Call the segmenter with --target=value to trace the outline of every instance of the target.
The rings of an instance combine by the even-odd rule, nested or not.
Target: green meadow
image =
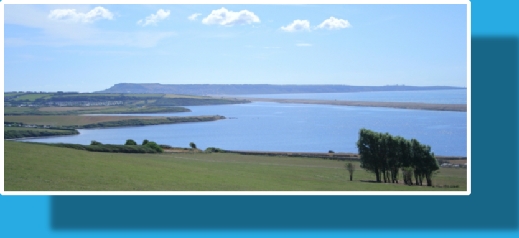
[[[229,153],[206,153],[198,152],[146,154],[102,153],[55,147],[39,144],[4,141],[4,181],[5,191],[467,191],[467,170],[459,168],[441,168],[439,172],[433,176],[434,187],[418,186],[410,186],[398,184],[373,183],[375,175],[359,168],[359,162],[351,161],[356,167],[353,176],[353,181],[349,181],[349,175],[345,167],[345,161],[279,156],[242,155]]]

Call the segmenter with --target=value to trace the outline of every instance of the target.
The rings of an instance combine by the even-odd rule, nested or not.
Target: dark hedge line
[[[4,128],[4,139],[13,139],[31,137],[37,137],[52,136],[73,135],[78,134],[80,133],[76,130],[61,130],[57,131],[39,130],[32,129],[22,130],[5,130]]]
[[[79,126],[75,126],[74,128],[82,129],[95,128],[113,127],[136,126],[154,125],[167,124],[181,123],[190,122],[198,122],[213,121],[221,119],[225,119],[225,117],[216,115],[218,116],[189,117],[170,117],[163,119],[133,119],[117,121],[99,122],[101,123],[90,124]]]
[[[159,153],[162,151],[158,151],[150,146],[142,145],[114,145],[110,144],[92,145],[68,144],[64,143],[52,144],[48,143],[47,145],[58,147],[69,148],[80,150],[84,150],[94,152],[99,152],[122,153]]]

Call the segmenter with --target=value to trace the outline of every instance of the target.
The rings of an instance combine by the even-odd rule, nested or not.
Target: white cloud
[[[308,20],[294,20],[293,23],[290,24],[280,28],[284,31],[288,32],[305,31],[309,31],[310,29],[310,24]]]
[[[163,41],[171,38],[175,36],[176,32],[141,32],[109,31],[96,28],[95,24],[69,24],[72,20],[78,18],[71,18],[59,20],[51,19],[48,12],[58,9],[72,8],[76,9],[76,13],[81,11],[84,15],[92,9],[84,5],[61,7],[57,7],[54,5],[35,5],[11,4],[5,6],[5,14],[4,18],[5,24],[16,25],[39,29],[38,33],[25,35],[23,37],[7,32],[4,37],[4,43],[6,47],[19,47],[33,45],[49,46],[53,47],[74,46],[120,46],[146,48],[155,47]],[[97,18],[89,18],[94,21]]]
[[[202,20],[202,23],[207,25],[216,24],[227,26],[239,25],[255,23],[259,23],[260,21],[259,17],[254,14],[254,13],[247,10],[243,10],[236,12],[230,11],[222,7],[222,8],[217,10],[213,10],[207,17]]]
[[[197,13],[190,15],[188,18],[189,20],[194,21],[196,20],[198,16],[203,15],[199,13]]]
[[[296,46],[301,47],[307,47],[312,46],[312,44],[306,43],[300,43],[296,44]]]
[[[97,20],[102,19],[106,19],[113,20],[113,13],[106,9],[102,7],[95,7],[95,8],[86,13],[77,12],[77,9],[56,9],[49,12],[51,13],[47,16],[49,19],[63,21],[77,22],[86,23],[91,23]]]
[[[347,28],[351,27],[351,25],[347,20],[339,19],[338,19],[334,17],[329,17],[331,18],[327,19],[317,26],[317,28],[324,29],[330,29],[328,30],[336,29],[340,29]]]
[[[139,25],[144,26],[142,27],[149,25],[155,25],[160,21],[161,21],[165,19],[170,16],[170,11],[168,10],[166,11],[162,9],[159,9],[156,14],[152,14],[144,19],[139,20],[137,23]]]

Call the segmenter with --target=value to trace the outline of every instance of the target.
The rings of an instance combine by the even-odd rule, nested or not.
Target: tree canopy
[[[404,183],[411,185],[412,181],[410,173],[414,173],[415,181],[415,185],[421,185],[424,177],[427,181],[427,186],[432,186],[432,176],[433,172],[439,170],[438,162],[431,151],[430,146],[421,144],[415,139],[407,140],[398,136],[393,136],[387,133],[380,133],[362,128],[359,133],[359,138],[357,145],[361,163],[361,167],[376,174],[376,182],[381,182],[398,183],[398,175],[400,168],[404,174]]]
[[[126,145],[137,145],[137,144],[133,139],[130,139],[126,140],[125,146]]]

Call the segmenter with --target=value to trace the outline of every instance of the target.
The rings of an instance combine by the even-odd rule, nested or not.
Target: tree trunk
[[[350,181],[352,181],[352,174],[350,174]]]

